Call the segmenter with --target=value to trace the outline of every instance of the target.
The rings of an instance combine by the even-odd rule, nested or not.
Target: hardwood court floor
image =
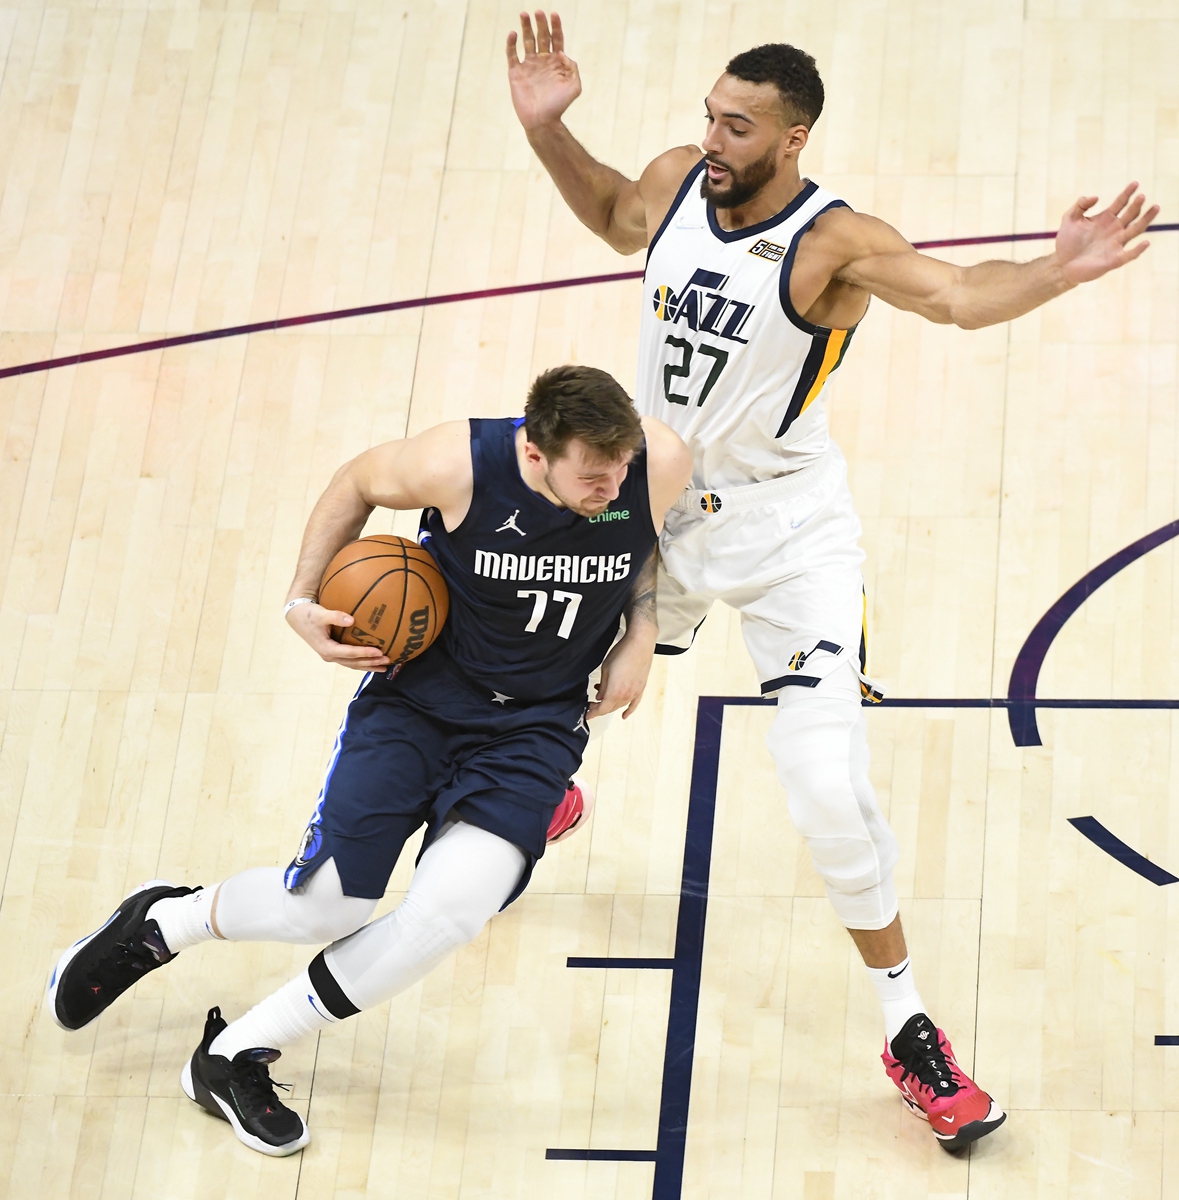
[[[650,1162],[546,1162],[546,1147],[653,1148],[668,1008],[667,971],[566,969],[565,956],[672,954],[698,695],[751,695],[756,685],[733,620],[716,611],[691,654],[658,664],[642,711],[594,746],[586,768],[600,791],[595,826],[546,857],[528,893],[469,948],[409,993],[286,1054],[278,1067],[315,1137],[302,1157],[272,1162],[247,1150],[180,1095],[177,1075],[211,1003],[235,1015],[308,961],[306,948],[212,944],[186,953],[81,1034],[63,1035],[43,1010],[43,979],[56,954],[146,877],[210,883],[246,866],[290,859],[354,677],[315,661],[278,616],[307,510],[337,464],[365,446],[451,417],[515,413],[535,371],[568,359],[602,366],[632,384],[641,286],[623,283],[419,310],[196,345],[0,380],[0,780],[0,999],[0,1176],[14,1200],[236,1197],[629,1200],[651,1196]],[[1154,1035],[1179,1032],[1178,894],[1147,883],[1078,835],[1066,818],[1091,814],[1137,850],[1178,871],[1176,718],[1166,711],[1040,711],[1042,748],[1016,749],[1001,710],[885,709],[870,713],[874,779],[903,846],[899,882],[920,990],[965,1062],[1012,1115],[970,1158],[950,1159],[903,1110],[881,1070],[878,1006],[792,830],[762,741],[771,710],[747,707],[726,716],[683,1196],[777,1200],[1173,1196],[1179,1193],[1179,1050],[1155,1047]],[[579,228],[532,159],[507,101],[501,46],[517,10],[506,2],[47,3],[0,6],[0,367],[220,326],[409,297],[631,268]],[[874,675],[901,697],[1003,697],[1016,651],[1046,608],[1094,564],[1179,515],[1176,329],[1179,324],[1179,235],[1161,234],[1143,261],[1008,326],[964,334],[874,305],[837,380],[833,417],[864,523]],[[1179,23],[1172,0],[984,0],[968,6],[887,0],[594,3],[563,10],[586,88],[569,121],[592,150],[630,174],[663,148],[700,137],[700,99],[731,53],[763,40],[790,39],[818,56],[829,98],[803,166],[825,185],[919,239],[1049,229],[1074,197],[1140,179],[1171,222],[1179,211]],[[1175,553],[1170,542],[1116,576],[1067,624],[1046,659],[1041,696],[1172,698],[1179,683]],[[407,885],[408,856],[385,903]]]

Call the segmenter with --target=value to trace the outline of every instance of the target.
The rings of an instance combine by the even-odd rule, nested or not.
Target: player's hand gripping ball
[[[347,612],[355,619],[351,627],[332,627],[332,637],[343,644],[376,647],[389,658],[392,666],[398,666],[424,652],[436,639],[448,614],[449,600],[447,586],[431,554],[415,542],[395,535],[371,535],[350,543],[341,549],[326,567],[319,590],[318,604],[327,609]]]

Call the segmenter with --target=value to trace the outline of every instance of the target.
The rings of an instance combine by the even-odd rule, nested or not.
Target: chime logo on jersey
[[[681,293],[677,295],[666,285],[658,285],[652,297],[657,319],[674,323],[684,321],[691,330],[705,332],[720,338],[744,344],[749,340],[739,335],[754,311],[755,306],[725,295],[723,290],[730,276],[697,268]]]

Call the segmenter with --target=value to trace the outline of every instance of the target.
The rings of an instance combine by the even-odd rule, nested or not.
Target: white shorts
[[[741,612],[742,632],[760,681],[762,695],[774,695],[787,686],[813,687],[840,664],[849,661],[859,675],[865,697],[881,698],[864,674],[866,663],[865,597],[862,573],[861,526],[848,488],[846,462],[832,442],[823,458],[812,466],[778,479],[739,487],[686,491],[668,514],[660,541],[661,559],[657,595],[660,653],[673,654],[687,650],[714,601],[720,600]]]

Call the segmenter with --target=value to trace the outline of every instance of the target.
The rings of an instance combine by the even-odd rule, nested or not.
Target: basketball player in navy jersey
[[[278,1099],[267,1069],[284,1046],[399,994],[478,933],[489,918],[523,892],[588,738],[587,712],[633,711],[643,692],[655,647],[654,602],[656,543],[667,510],[691,477],[691,458],[682,440],[657,419],[640,419],[625,391],[604,371],[568,365],[542,374],[532,386],[523,418],[448,423],[368,451],[339,469],[308,521],[286,612],[289,623],[323,658],[367,672],[340,728],[316,810],[290,867],[255,867],[206,890],[153,881],[126,899],[106,923],[63,953],[49,981],[49,1003],[56,1021],[67,1030],[84,1027],[134,983],[188,947],[213,939],[329,944],[300,975],[230,1025],[211,1008],[202,1040],[181,1074],[185,1093],[231,1125],[243,1143],[267,1155],[292,1154],[310,1141],[305,1122]],[[422,534],[448,584],[451,609],[437,643],[393,674],[379,649],[335,643],[329,631],[352,620],[314,601],[325,567],[340,548],[356,537],[375,507],[424,510]],[[406,840],[425,823],[427,831],[410,889],[398,909],[367,925]],[[587,679],[602,665],[595,703],[588,704]]]
[[[1158,213],[1129,185],[1107,210],[1088,217],[1097,197],[1083,197],[1066,213],[1051,254],[1024,264],[989,262],[963,269],[920,254],[895,230],[799,175],[799,157],[823,105],[823,86],[812,57],[784,43],[757,47],[733,58],[705,101],[706,135],[701,146],[678,147],[655,158],[635,182],[592,158],[560,120],[581,89],[576,64],[565,54],[560,19],[536,13],[537,31],[522,13],[523,62],[514,31],[506,44],[512,100],[530,143],[578,219],[623,255],[647,248],[636,405],[678,431],[693,452],[693,487],[667,516],[657,590],[660,653],[684,652],[714,600],[737,607],[764,696],[777,695],[779,706],[768,740],[796,827],[805,838],[832,905],[858,946],[885,1010],[885,1068],[911,1110],[927,1119],[942,1146],[956,1149],[998,1128],[1004,1113],[958,1066],[947,1038],[925,1012],[908,958],[892,876],[899,849],[871,789],[862,699],[880,699],[867,677],[860,533],[841,454],[827,434],[827,389],[872,296],[935,321],[972,329],[1010,320],[1141,255],[1148,243],[1128,247]]]

